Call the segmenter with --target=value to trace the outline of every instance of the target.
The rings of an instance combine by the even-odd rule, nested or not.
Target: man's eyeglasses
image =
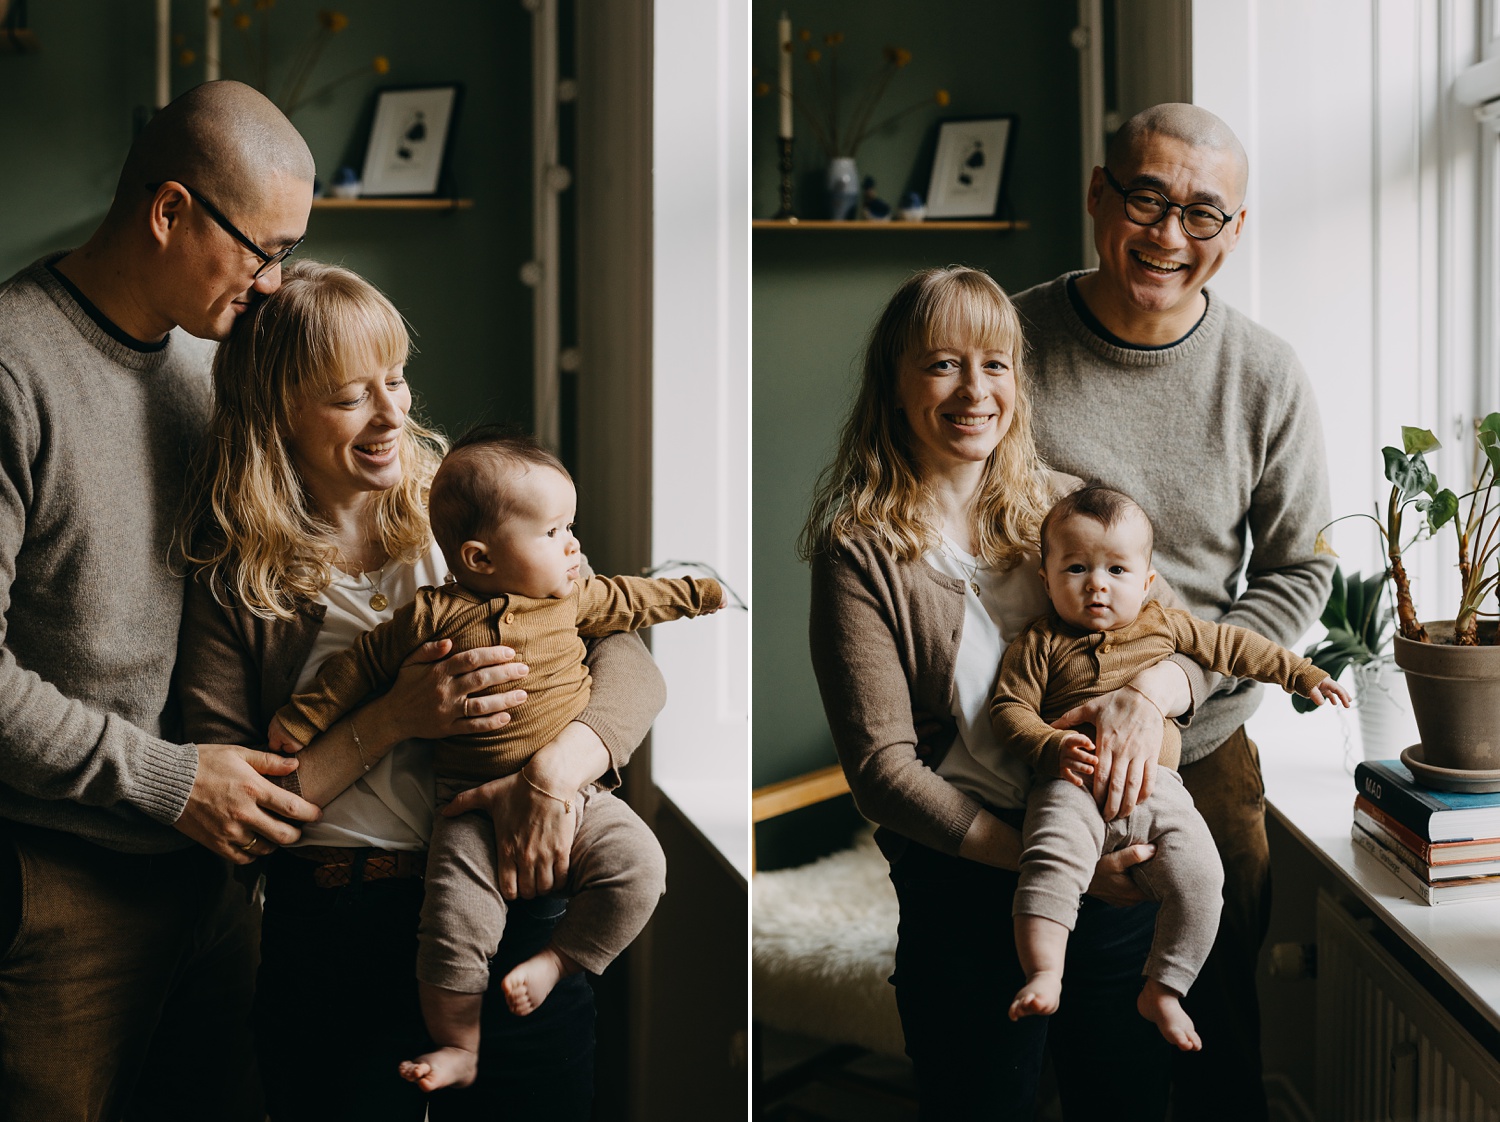
[[[253,275],[253,279],[258,279],[271,269],[283,263],[305,241],[304,237],[274,253],[263,250],[239,229],[210,201],[189,185],[182,183],[183,187],[194,201],[202,206],[211,219],[227,233],[256,256],[262,263]],[[160,183],[145,184],[148,190],[156,190]]]
[[[1198,240],[1208,240],[1217,236],[1233,216],[1210,204],[1203,203],[1177,204],[1157,192],[1145,189],[1126,189],[1117,182],[1106,166],[1103,170],[1106,183],[1123,197],[1126,217],[1135,224],[1143,226],[1154,226],[1176,208],[1182,228],[1188,236]]]

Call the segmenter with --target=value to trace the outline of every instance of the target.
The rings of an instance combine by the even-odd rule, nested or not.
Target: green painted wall
[[[348,265],[384,289],[414,326],[419,350],[408,371],[428,415],[450,432],[480,418],[529,423],[531,414],[531,293],[517,277],[530,252],[530,17],[518,3],[464,0],[417,6],[406,0],[351,0],[343,9],[351,23],[328,46],[310,88],[366,65],[376,54],[390,57],[389,75],[363,74],[293,114],[326,181],[341,163],[361,167],[376,87],[461,81],[465,89],[452,151],[458,192],[476,201],[472,210],[457,213],[313,212],[303,255]],[[133,119],[154,91],[154,5],[144,0],[30,0],[30,23],[42,46],[35,56],[0,55],[0,278],[9,275],[49,250],[81,243],[104,215],[133,132]],[[280,0],[271,11],[272,58],[287,60],[304,44],[327,0]],[[203,3],[175,0],[173,26],[201,46]],[[223,39],[224,77],[245,77],[242,44],[227,26]],[[202,79],[201,62],[174,70],[174,94]],[[254,11],[254,0],[223,1],[228,15]]]
[[[914,269],[957,262],[984,267],[1013,292],[1079,264],[1082,214],[1077,54],[1068,39],[1075,19],[1073,5],[1006,0],[981,5],[949,0],[918,7],[886,0],[800,0],[791,14],[796,28],[845,33],[840,65],[853,74],[856,59],[870,72],[886,44],[908,48],[914,61],[894,79],[885,101],[894,110],[941,87],[951,92],[948,108],[925,107],[860,148],[861,169],[876,176],[881,196],[894,199],[908,181],[924,193],[938,118],[1016,113],[1019,121],[1007,172],[1007,215],[1031,222],[1029,231],[1000,233],[756,231],[753,242],[753,559],[755,576],[754,651],[754,783],[763,784],[834,761],[807,653],[807,572],[793,550],[816,474],[827,460],[850,397],[865,334],[891,291]],[[768,217],[778,208],[775,94],[755,99],[753,111],[753,204],[756,217]],[[757,0],[752,5],[753,57],[759,79],[775,84],[777,2]],[[797,161],[803,213],[813,216],[821,160],[800,120]],[[766,864],[775,863],[777,846],[763,829],[759,853]],[[800,92],[810,88],[800,67],[793,82]]]

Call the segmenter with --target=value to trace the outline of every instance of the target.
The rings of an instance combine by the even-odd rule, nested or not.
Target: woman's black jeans
[[[1161,1120],[1166,1112],[1171,1048],[1135,1007],[1154,924],[1155,904],[1116,909],[1086,896],[1068,946],[1060,1009],[1052,1016],[1009,1021],[1007,1010],[1024,977],[1015,950],[1011,909],[1018,874],[943,854],[917,844],[887,837],[886,852],[905,847],[892,864],[891,875],[901,906],[894,984],[909,1057],[914,1061],[923,1120],[1031,1120],[1044,1049],[1050,1047],[1067,1120]]]
[[[397,1075],[397,1063],[431,1049],[418,1005],[414,966],[423,881],[417,878],[382,880],[321,889],[311,882],[312,863],[281,853],[271,858],[254,1015],[257,1055],[273,1122],[422,1122],[428,1097]],[[541,1008],[523,1019],[508,1013],[498,984],[509,968],[543,948],[566,902],[551,897],[512,904],[484,1003],[479,1076],[471,1088],[436,1092],[430,1100],[432,1122],[488,1122],[507,1117],[589,1122],[593,1092],[594,996],[584,973],[560,981]]]

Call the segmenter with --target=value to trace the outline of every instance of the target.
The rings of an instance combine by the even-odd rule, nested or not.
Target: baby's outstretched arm
[[[286,729],[279,716],[275,716],[271,721],[268,732],[269,745],[271,750],[283,754],[293,754],[302,750],[304,743],[295,739]]]
[[[1346,689],[1330,677],[1311,687],[1307,695],[1315,704],[1320,706],[1329,701],[1335,701],[1343,707],[1348,708],[1352,705],[1352,697]]]

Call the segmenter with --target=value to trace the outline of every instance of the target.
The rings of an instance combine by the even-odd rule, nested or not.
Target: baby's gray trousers
[[[607,792],[590,786],[572,800],[573,812],[579,815],[567,879],[556,891],[570,896],[566,912],[553,931],[552,946],[591,973],[598,974],[637,936],[651,916],[665,888],[665,860],[658,839],[628,805]],[[506,904],[498,890],[493,822],[488,813],[470,812],[451,818],[437,815],[427,862],[416,971],[419,981],[464,994],[485,992],[489,976],[488,961],[497,948],[505,928]],[[461,787],[439,779],[438,806],[445,805]]]
[[[1039,915],[1073,929],[1081,896],[1086,892],[1101,854],[1146,841],[1157,846],[1154,858],[1131,867],[1130,874],[1147,897],[1160,903],[1154,939],[1143,973],[1180,994],[1186,994],[1213,945],[1222,903],[1223,869],[1210,833],[1176,772],[1161,766],[1153,793],[1127,817],[1105,822],[1090,792],[1064,780],[1038,778],[1028,799],[1018,888],[1014,898],[1013,915]]]

